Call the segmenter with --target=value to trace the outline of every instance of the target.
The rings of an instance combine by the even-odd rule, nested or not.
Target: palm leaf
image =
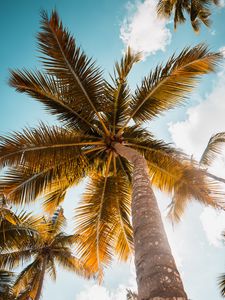
[[[87,278],[90,278],[91,275],[94,275],[90,269],[84,266],[86,265],[82,264],[81,260],[72,255],[70,250],[68,249],[60,249],[54,251],[54,258],[57,263],[65,269],[69,271],[74,272],[77,274]]]
[[[160,65],[147,77],[143,81],[141,87],[138,87],[132,100],[131,107],[131,113],[125,124],[127,125],[132,118],[136,122],[141,122],[151,120],[163,112],[163,111],[171,109],[180,104],[185,100],[187,94],[191,92],[196,85],[198,80],[201,75],[214,71],[217,64],[222,59],[222,55],[219,53],[215,53],[209,52],[206,46],[201,44],[191,48],[185,48],[177,57],[173,56],[170,58],[164,67]],[[119,131],[122,132],[122,131],[125,126]]]
[[[51,163],[55,163],[54,164],[44,169],[39,169],[34,170],[31,168],[25,166],[21,166],[16,168],[9,168],[1,179],[0,187],[0,191],[4,191],[4,192],[10,199],[12,203],[19,204],[27,203],[35,201],[38,196],[44,196],[46,192],[47,196],[52,188],[54,190],[61,188],[61,189],[79,182],[85,175],[88,170],[85,158],[82,156],[78,156],[74,152],[74,157],[70,158],[66,157],[64,160],[57,159],[59,160]]]
[[[39,258],[37,257],[34,261],[24,268],[18,275],[14,283],[13,290],[16,295],[17,295],[27,287],[32,281],[36,274],[40,272],[41,264],[41,262]]]
[[[130,223],[130,184],[125,175],[118,174],[116,177],[112,176],[106,177],[92,177],[91,181],[88,185],[83,196],[83,199],[76,210],[75,218],[76,222],[76,233],[80,235],[81,243],[78,252],[81,256],[81,258],[87,265],[89,267],[96,272],[101,271],[101,266],[107,266],[111,260],[113,252],[117,254],[120,259],[125,260],[127,259],[132,250],[132,231]]]
[[[29,261],[36,252],[37,251],[31,248],[29,249],[12,251],[8,250],[7,252],[3,253],[1,253],[0,258],[0,268],[7,268],[12,269],[19,266],[19,265],[22,261],[22,265],[25,262]]]
[[[83,115],[87,117],[87,115],[92,119],[96,116],[99,120],[105,132],[109,133],[99,113],[101,111],[105,111],[104,101],[102,101],[102,82],[101,73],[95,65],[77,46],[74,39],[63,26],[56,11],[53,11],[50,20],[45,12],[42,13],[41,31],[38,36],[39,46],[40,51],[44,54],[42,60],[48,72],[57,78],[63,86],[68,87],[66,93],[68,98],[70,99],[73,110],[82,111]]]
[[[63,123],[71,128],[76,129],[87,131],[94,130],[95,132],[98,131],[93,123],[93,115],[86,113],[82,108],[82,103],[75,102],[71,102],[72,98],[68,96],[67,85],[62,85],[61,81],[56,79],[53,75],[44,74],[39,71],[32,72],[25,69],[23,71],[17,70],[11,70],[11,76],[9,81],[9,85],[15,88],[18,92],[25,93],[44,104],[46,107],[52,114],[57,116],[58,120],[63,122]]]
[[[212,136],[209,141],[206,148],[205,149],[200,160],[200,164],[207,166],[211,165],[216,155],[220,154],[221,150],[221,146],[225,143],[225,132],[220,132],[222,133],[218,133]]]
[[[23,164],[27,163],[31,166],[37,166],[42,169],[52,165],[55,161],[70,157],[74,157],[76,155],[80,155],[82,149],[84,150],[97,145],[102,144],[96,137],[92,137],[81,133],[82,132],[73,131],[62,128],[56,126],[50,127],[41,123],[37,128],[27,128],[20,132],[15,133],[7,137],[1,137],[0,148],[0,163],[2,166]]]
[[[14,273],[6,270],[0,270],[0,299],[8,299],[12,291],[12,287],[14,280]]]
[[[50,214],[53,214],[54,212],[57,208],[64,200],[66,193],[67,189],[69,186],[68,184],[67,186],[54,189],[51,189],[49,193],[45,194],[43,205],[43,209]]]
[[[221,275],[218,279],[218,283],[221,295],[223,296],[221,297],[225,297],[225,274]]]
[[[105,83],[104,94],[105,98],[111,103],[111,110],[108,116],[108,121],[111,125],[112,129],[112,133],[115,134],[117,128],[123,123],[124,119],[128,116],[129,112],[129,108],[130,92],[127,83],[127,77],[133,65],[139,61],[141,57],[140,53],[132,53],[131,48],[130,50],[129,46],[126,52],[120,63],[116,62],[113,81],[113,85],[111,85],[107,82]]]

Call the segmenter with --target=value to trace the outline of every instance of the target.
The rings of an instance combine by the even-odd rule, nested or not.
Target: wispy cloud
[[[159,50],[165,51],[166,47],[171,41],[171,34],[170,30],[166,27],[167,21],[163,19],[157,17],[156,8],[157,0],[145,0],[144,2],[136,1],[133,5],[130,1],[127,6],[128,15],[126,16],[120,29],[120,36],[125,46],[129,46],[135,51],[142,51],[144,57],[155,53]]]

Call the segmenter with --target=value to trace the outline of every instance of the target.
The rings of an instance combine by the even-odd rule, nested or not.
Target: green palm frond
[[[132,118],[136,122],[141,122],[151,120],[166,110],[171,109],[182,103],[197,84],[199,77],[215,70],[216,65],[218,64],[218,60],[222,59],[222,55],[219,53],[215,53],[209,52],[206,46],[201,44],[191,48],[185,48],[177,57],[173,56],[169,59],[165,66],[159,65],[149,76],[144,78],[141,87],[138,87],[132,100],[131,105],[131,113],[129,118],[125,124],[127,124]]]
[[[98,118],[106,134],[108,131],[98,111],[105,111],[106,107],[102,97],[102,85],[103,81],[99,70],[95,65],[76,44],[74,39],[70,34],[63,26],[56,11],[53,11],[49,19],[46,12],[42,13],[41,31],[38,36],[39,48],[44,57],[41,58],[48,73],[49,73],[56,77],[64,87],[68,87],[66,91],[64,91],[69,102],[74,111],[77,111],[90,120],[94,120],[94,116]]]
[[[204,151],[200,160],[200,164],[201,164],[205,166],[210,166],[214,160],[216,155],[220,154],[222,145],[225,144],[225,132],[221,132],[216,134],[211,137]]]

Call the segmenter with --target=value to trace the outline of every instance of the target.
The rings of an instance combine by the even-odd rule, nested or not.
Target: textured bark
[[[38,286],[37,292],[35,297],[34,300],[38,300],[40,299],[43,286],[44,279],[46,268],[47,263],[47,259],[45,257],[43,260],[42,267],[40,272],[40,276]]]
[[[133,164],[133,174],[132,209],[132,219],[134,234],[135,262],[138,291],[138,300],[187,300],[187,296],[184,289],[180,275],[178,271],[166,236],[158,206],[151,186],[148,173],[146,160],[135,150],[118,143],[115,143],[114,147],[119,155],[123,156]]]

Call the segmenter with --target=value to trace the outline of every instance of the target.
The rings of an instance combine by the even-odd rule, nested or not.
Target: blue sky
[[[39,68],[37,45],[35,37],[39,29],[40,9],[52,10],[57,9],[64,23],[74,35],[77,41],[90,57],[91,55],[103,69],[106,77],[112,71],[114,62],[120,58],[124,48],[129,42],[131,46],[145,51],[145,60],[135,67],[130,78],[132,88],[158,63],[166,60],[174,51],[179,52],[186,46],[196,44],[200,42],[207,42],[212,50],[217,50],[225,46],[225,7],[219,8],[213,10],[213,23],[210,29],[203,28],[198,36],[193,32],[189,23],[181,26],[174,32],[172,23],[156,21],[154,15],[154,0],[136,1],[109,0],[57,1],[22,1],[5,1],[1,3],[0,20],[1,29],[0,68],[0,83],[1,99],[0,122],[0,134],[8,133],[30,125],[34,126],[40,121],[51,123],[55,122],[54,118],[48,115],[40,104],[22,94],[17,93],[7,85],[9,68]],[[221,229],[225,228],[224,215],[214,212],[208,208],[204,208],[192,203],[188,208],[181,223],[173,229],[169,223],[165,222],[171,244],[190,299],[195,300],[217,300],[222,299],[219,295],[215,278],[225,269],[224,248],[218,239]],[[148,124],[158,137],[171,142],[189,154],[199,157],[211,134],[220,131],[225,131],[224,117],[225,105],[225,67],[221,66],[218,74],[203,77],[198,89],[194,92],[185,106],[170,112],[152,124]],[[83,279],[59,270],[57,283],[53,283],[47,278],[43,293],[43,300],[51,299],[86,300],[92,299],[107,300],[124,300],[125,287],[133,286],[135,280],[129,264],[120,264],[116,263],[107,271],[103,287],[96,286],[94,282],[86,283]],[[65,204],[66,215],[71,219],[73,214],[73,210],[84,189],[85,183],[68,193]],[[220,158],[215,164],[211,171],[223,177],[225,167],[224,159]],[[168,196],[157,193],[160,206],[164,217],[166,206],[169,202]]]

